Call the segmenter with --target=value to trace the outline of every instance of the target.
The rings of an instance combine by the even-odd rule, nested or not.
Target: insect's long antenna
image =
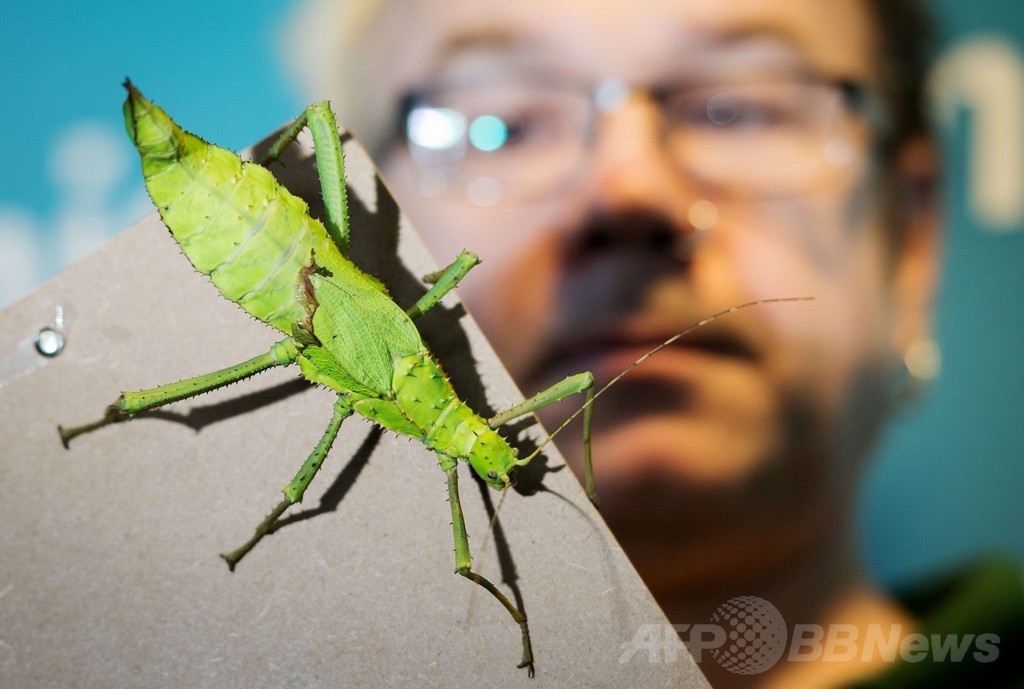
[[[507,482],[501,492],[501,496],[492,514],[486,531],[485,532],[476,556],[477,567],[478,571],[482,570],[488,553],[488,545],[506,497],[512,484]],[[474,589],[470,596],[469,604],[467,612],[467,619],[472,613],[475,604],[476,596],[476,589]]]
[[[714,314],[682,330],[644,354],[616,375],[575,411],[540,444],[535,451],[525,458],[515,461],[520,466],[527,464],[580,414],[589,408],[595,402],[597,398],[631,371],[649,358],[695,330],[708,324],[720,318],[749,307],[769,303],[803,301],[810,301],[815,297],[780,297],[762,299],[740,304]]]
[[[488,527],[485,533],[479,550],[478,561],[482,561],[483,555],[486,551],[491,534],[492,534],[503,504],[511,486],[511,483],[507,483],[501,492],[501,496],[489,521]]]

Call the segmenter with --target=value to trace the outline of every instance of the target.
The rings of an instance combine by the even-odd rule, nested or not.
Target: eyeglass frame
[[[586,82],[544,74],[541,78],[530,77],[520,80],[528,87],[548,88],[553,92],[573,93],[583,96],[587,109],[586,123],[579,137],[584,153],[593,145],[597,131],[596,124],[604,116],[615,112],[639,95],[651,101],[664,113],[669,98],[688,90],[705,89],[719,85],[711,81],[696,81],[691,83],[640,85],[613,77]],[[812,70],[801,70],[784,75],[788,79],[831,88],[837,92],[848,114],[862,119],[872,136],[874,153],[883,153],[891,148],[893,137],[891,119],[876,89],[861,80],[828,75]],[[443,79],[434,83],[406,90],[398,97],[392,139],[401,143],[413,159],[412,141],[408,134],[408,120],[415,108],[435,94],[456,89],[470,89],[491,86],[490,80],[468,79]],[[620,92],[614,103],[602,103],[600,93],[610,87]]]

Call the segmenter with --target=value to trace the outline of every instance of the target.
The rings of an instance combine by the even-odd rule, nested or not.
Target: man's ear
[[[934,323],[933,310],[941,274],[943,235],[940,155],[933,141],[923,137],[904,144],[896,157],[893,181],[899,186],[892,198],[899,206],[894,214],[895,221],[903,223],[902,240],[893,247],[892,301],[894,322],[893,347],[900,356],[904,356],[913,348],[932,341]]]

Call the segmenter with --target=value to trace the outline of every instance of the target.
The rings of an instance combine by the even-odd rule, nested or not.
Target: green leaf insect
[[[273,162],[306,126],[311,131],[326,211],[325,223],[310,217],[306,203],[285,189],[265,166],[249,162],[184,130],[128,81],[124,113],[127,130],[140,155],[147,189],[168,229],[195,268],[209,277],[221,294],[286,336],[261,355],[224,369],[150,389],[122,393],[98,422],[58,430],[65,447],[77,435],[236,382],[272,367],[298,364],[304,378],[338,392],[331,421],[318,444],[283,491],[284,497],[244,545],[222,556],[232,570],[292,504],[300,502],[336,437],[343,421],[354,413],[395,432],[416,439],[436,453],[447,481],[455,545],[455,571],[489,591],[505,608],[522,630],[522,666],[533,676],[533,658],[526,616],[487,579],[472,570],[468,538],[458,491],[457,462],[468,462],[485,483],[498,490],[507,489],[517,468],[526,465],[541,449],[522,459],[496,429],[502,425],[579,391],[593,395],[593,376],[581,373],[490,419],[482,418],[459,399],[442,369],[426,347],[413,320],[430,309],[480,261],[473,253],[463,252],[435,278],[433,286],[407,311],[396,305],[380,280],[360,270],[348,257],[349,231],[342,146],[334,116],[326,101],[311,106],[284,131],[263,162]]]
[[[526,615],[487,579],[473,570],[466,527],[459,498],[457,463],[466,461],[487,485],[504,492],[511,484],[517,469],[529,463],[576,415],[583,414],[587,495],[597,504],[590,452],[591,411],[594,400],[635,366],[694,329],[745,306],[792,299],[767,299],[736,306],[694,324],[647,353],[595,393],[592,374],[579,373],[490,418],[481,417],[459,398],[413,322],[439,302],[480,260],[465,250],[451,264],[428,279],[434,285],[405,311],[393,301],[381,281],[359,269],[349,258],[349,229],[342,145],[333,113],[326,101],[312,105],[281,133],[260,164],[249,162],[182,129],[128,81],[124,113],[127,130],[140,155],[146,187],[168,229],[194,267],[209,277],[222,295],[286,336],[264,353],[225,369],[145,390],[123,392],[98,421],[74,427],[57,427],[64,446],[81,434],[241,380],[273,367],[297,364],[306,379],[337,392],[329,427],[283,492],[284,496],[244,545],[222,556],[232,570],[292,505],[299,502],[328,454],[343,422],[354,413],[395,432],[417,440],[436,453],[447,481],[455,548],[455,571],[488,591],[506,609],[521,629],[522,655],[520,665],[533,677],[533,657]],[[308,127],[312,135],[325,208],[324,223],[310,216],[306,203],[283,187],[267,168]],[[586,393],[586,402],[528,456],[523,459],[495,429],[580,391]]]

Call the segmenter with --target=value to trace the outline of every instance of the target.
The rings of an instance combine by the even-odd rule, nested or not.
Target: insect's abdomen
[[[333,271],[339,269],[339,261],[349,265],[329,238],[322,224],[309,216],[307,204],[280,186],[271,173],[259,165],[243,162],[236,154],[210,144],[180,128],[163,110],[148,101],[129,84],[129,97],[125,104],[126,127],[140,153],[146,186],[164,221],[195,268],[210,277],[221,293],[255,317],[287,333],[292,333],[292,325],[307,316],[299,295],[299,277],[303,267],[308,266],[315,251],[316,263]]]

